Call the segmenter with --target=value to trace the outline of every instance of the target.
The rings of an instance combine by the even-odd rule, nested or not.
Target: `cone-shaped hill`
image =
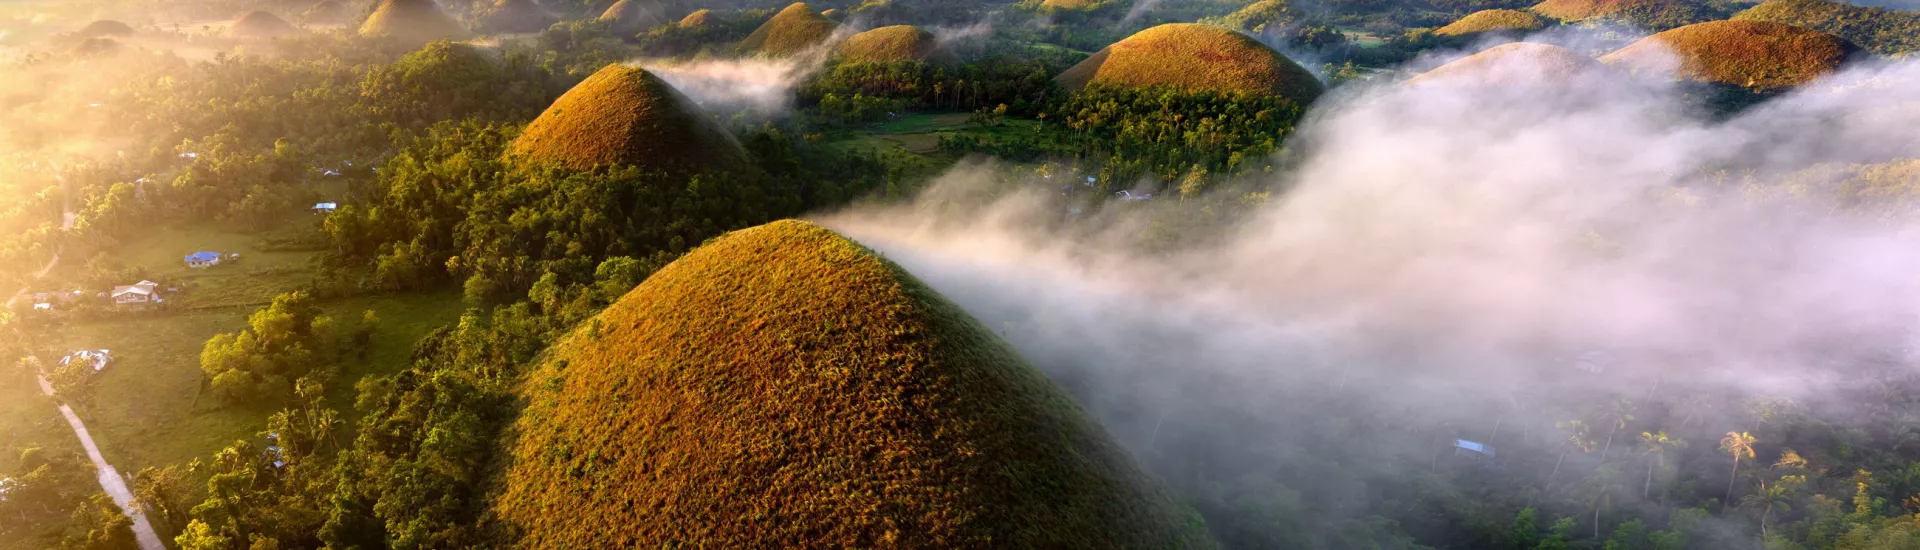
[[[1526,11],[1503,9],[1490,9],[1472,13],[1436,30],[1435,34],[1445,36],[1464,36],[1492,32],[1522,33],[1541,30],[1547,26],[1547,19]]]
[[[229,34],[234,37],[243,38],[269,38],[281,36],[298,32],[297,28],[281,18],[265,11],[253,11],[239,17],[229,29]]]
[[[1715,19],[1716,15],[1700,3],[1693,0],[1545,0],[1531,8],[1534,13],[1544,16],[1565,21],[1578,21],[1592,19],[1608,19],[1628,22],[1660,30]]]
[[[95,20],[76,31],[75,36],[82,39],[100,37],[122,37],[134,35],[135,30],[127,24],[112,20]]]
[[[1224,28],[1197,24],[1166,24],[1144,30],[1102,50],[1058,76],[1056,80],[1067,90],[1076,91],[1092,84],[1140,87],[1168,86],[1194,91],[1269,93],[1288,98],[1301,105],[1309,104],[1323,92],[1323,86],[1312,74],[1281,54],[1248,36]]]
[[[1262,0],[1250,4],[1223,18],[1223,22],[1230,28],[1247,32],[1262,32],[1277,24],[1282,25],[1292,22],[1296,17],[1286,2],[1279,0]]]
[[[673,171],[735,171],[747,164],[747,157],[740,143],[714,120],[706,110],[661,79],[642,69],[615,64],[600,70],[564,94],[528,126],[511,147],[511,153],[536,165],[556,165],[578,170],[588,170],[618,164]]]
[[[880,63],[927,60],[938,52],[938,41],[932,33],[918,27],[907,25],[896,25],[869,30],[851,36],[839,46],[839,53],[844,63]]]
[[[992,332],[891,262],[825,228],[791,219],[723,235],[667,266],[555,347],[525,390],[528,405],[514,427],[517,437],[495,512],[533,548],[1212,548],[1197,518],[1170,501],[1113,441],[1060,391]]]
[[[1801,27],[1833,34],[1882,55],[1891,55],[1920,51],[1920,28],[1920,10],[1859,6],[1843,2],[1824,0],[1768,0],[1735,15],[1732,19],[1766,21]]]
[[[772,56],[789,56],[803,51],[829,40],[838,25],[805,3],[797,2],[782,10],[748,36],[741,45],[745,51]]]
[[[1860,48],[1840,38],[1821,32],[1770,22],[1739,20],[1724,20],[1690,25],[1655,34],[1600,58],[1604,62],[1637,70],[1670,68],[1673,56],[1679,57],[1678,75],[1691,79],[1758,90],[1771,90],[1801,85],[1830,73],[1849,61],[1865,55]]]
[[[558,19],[532,0],[498,0],[480,17],[480,27],[488,32],[503,33],[529,33],[544,30],[553,24]]]
[[[1413,78],[1410,83],[1436,83],[1507,86],[1555,85],[1571,83],[1580,76],[1601,67],[1596,60],[1555,45],[1518,42],[1494,46],[1470,56],[1450,62]]]
[[[699,9],[687,15],[678,22],[678,26],[686,28],[703,28],[707,27],[713,23],[714,16],[710,9]]]
[[[441,10],[433,0],[383,0],[358,30],[360,35],[371,37],[390,37],[412,42],[426,42],[439,39],[465,38],[471,34],[460,22]]]
[[[322,0],[309,7],[303,14],[306,20],[312,23],[329,24],[347,23],[351,17],[346,6],[335,0]]]
[[[630,34],[649,29],[665,24],[664,9],[659,3],[653,0],[620,0],[611,6],[600,15],[599,19],[608,22],[617,33]]]

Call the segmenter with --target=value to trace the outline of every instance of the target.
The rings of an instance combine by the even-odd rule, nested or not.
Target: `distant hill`
[[[1581,21],[1595,19],[1619,21],[1654,30],[1664,30],[1691,24],[1719,19],[1727,14],[1696,0],[1546,0],[1530,8],[1534,13],[1563,21]]]
[[[501,33],[530,33],[545,30],[558,19],[532,0],[497,0],[480,18],[480,27],[488,32]]]
[[[1249,4],[1222,19],[1229,28],[1248,32],[1258,33],[1273,25],[1284,25],[1292,22],[1297,18],[1286,2],[1281,0],[1263,0]]]
[[[1212,548],[1198,518],[1170,500],[1072,400],[982,324],[889,261],[827,229],[792,219],[722,235],[662,269],[573,334],[552,345],[545,363],[527,377],[526,408],[513,428],[517,437],[494,510],[527,548]]]
[[[252,11],[238,18],[229,30],[230,36],[248,38],[270,38],[298,32],[297,28],[279,17],[264,11]]]
[[[1863,53],[1860,48],[1838,37],[1817,31],[1770,22],[1739,20],[1700,23],[1655,34],[1600,58],[1607,63],[1640,70],[1660,68],[1668,62],[1668,50],[1680,58],[1679,73],[1686,78],[1756,90],[1771,90],[1801,85],[1833,71]]]
[[[135,30],[127,24],[112,20],[96,20],[84,26],[75,32],[75,36],[81,39],[99,37],[123,37],[135,34]]]
[[[1408,82],[1429,84],[1444,83],[1476,85],[1521,86],[1562,83],[1569,83],[1600,65],[1596,60],[1555,45],[1521,42],[1498,45],[1464,58],[1450,62],[1413,78]]]
[[[1111,3],[1116,0],[1044,0],[1039,7],[1044,11],[1088,11]]]
[[[1877,7],[1866,7],[1825,0],[1769,0],[1733,16],[1738,20],[1768,21],[1815,30],[1835,35],[1882,55],[1894,55],[1920,51],[1920,11]]]
[[[1505,9],[1490,9],[1472,13],[1436,30],[1435,34],[1446,36],[1465,36],[1490,32],[1500,32],[1521,33],[1542,30],[1549,24],[1544,17],[1525,11]]]
[[[438,39],[466,38],[472,33],[456,19],[441,10],[433,0],[383,0],[361,26],[358,31],[360,35],[370,37],[389,37],[411,42],[425,42]]]
[[[932,33],[918,27],[907,25],[896,25],[869,30],[853,35],[840,45],[838,51],[843,63],[879,63],[926,60],[938,51],[938,41]]]
[[[81,41],[68,50],[69,53],[79,57],[91,57],[109,55],[120,52],[123,47],[121,43],[111,38],[103,37],[91,37]]]
[[[664,7],[654,0],[620,0],[611,6],[600,15],[600,20],[609,22],[618,34],[632,34],[666,24]]]
[[[743,51],[774,56],[784,56],[796,54],[818,45],[829,39],[838,25],[824,16],[805,2],[798,2],[790,5],[778,13],[748,36],[742,43]]]
[[[747,164],[746,155],[738,141],[711,118],[711,114],[664,81],[642,69],[615,64],[603,68],[557,99],[546,111],[530,123],[511,148],[512,153],[536,165],[558,165],[577,170],[589,170],[619,164],[672,171],[693,170],[736,171]]]
[[[690,28],[706,28],[714,22],[714,17],[710,9],[701,9],[693,12],[684,17],[677,23],[679,27]]]
[[[1168,86],[1193,91],[1243,92],[1277,94],[1305,106],[1323,93],[1323,86],[1311,73],[1271,48],[1243,34],[1219,27],[1185,23],[1160,25],[1140,32],[1102,50],[1058,76],[1056,80],[1067,90],[1078,90],[1090,84],[1142,87]]]
[[[329,24],[335,24],[349,22],[350,14],[346,6],[335,0],[322,0],[309,7],[303,14],[304,19],[312,23]]]

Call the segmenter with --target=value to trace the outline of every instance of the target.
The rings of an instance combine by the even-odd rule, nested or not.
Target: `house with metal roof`
[[[211,267],[219,264],[222,258],[221,254],[216,252],[200,251],[186,256],[185,261],[190,268],[202,268]]]

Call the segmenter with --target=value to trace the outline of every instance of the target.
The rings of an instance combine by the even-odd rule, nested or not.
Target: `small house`
[[[115,305],[141,305],[162,303],[164,301],[157,291],[157,283],[143,280],[132,285],[116,286],[109,295]]]
[[[339,208],[336,202],[322,202],[316,204],[312,209],[313,213],[325,215],[334,213]]]
[[[222,255],[216,252],[200,251],[185,257],[185,261],[190,268],[205,268],[214,266],[219,264],[222,259]]]
[[[1491,458],[1495,456],[1495,451],[1492,446],[1482,443],[1461,439],[1457,439],[1453,445],[1457,450],[1456,452],[1464,451]]]

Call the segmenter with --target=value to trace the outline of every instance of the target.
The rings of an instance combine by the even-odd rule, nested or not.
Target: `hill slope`
[[[511,147],[512,153],[539,165],[559,165],[581,171],[619,164],[674,171],[706,169],[732,171],[746,165],[746,155],[737,140],[712,120],[707,111],[665,82],[645,70],[614,64],[603,68],[557,99],[546,111],[533,121]]]
[[[122,37],[134,35],[135,31],[132,27],[119,21],[111,20],[95,20],[75,32],[75,36],[82,39],[100,37]]]
[[[619,0],[600,15],[600,20],[609,22],[617,33],[630,34],[659,26],[665,23],[663,7],[653,0]]]
[[[1593,19],[1604,19],[1624,22],[1655,30],[1663,30],[1716,19],[1723,15],[1693,0],[1545,0],[1530,9],[1537,14],[1566,21],[1577,21]]]
[[[229,30],[229,34],[236,37],[255,38],[269,38],[293,33],[299,30],[279,17],[264,11],[252,11],[238,18]]]
[[[312,23],[327,24],[347,23],[350,15],[346,6],[335,0],[322,0],[309,7],[303,14],[305,20]]]
[[[1472,13],[1436,30],[1435,34],[1446,36],[1462,36],[1490,32],[1527,32],[1540,30],[1546,27],[1548,21],[1540,16],[1526,11],[1502,9],[1490,9]]]
[[[358,29],[360,35],[370,37],[389,37],[411,42],[424,42],[440,39],[464,38],[470,35],[469,30],[452,17],[441,10],[433,0],[384,0]]]
[[[1498,45],[1464,58],[1450,62],[1411,79],[1410,83],[1460,83],[1476,85],[1497,85],[1501,86],[1567,83],[1599,65],[1596,60],[1555,45],[1521,42]]]
[[[481,27],[489,32],[508,33],[529,33],[544,30],[558,19],[548,13],[533,0],[497,0],[480,19]]]
[[[840,45],[838,51],[845,63],[880,63],[923,60],[932,56],[938,48],[937,41],[932,33],[914,26],[904,24],[873,29],[853,35]]]
[[[1600,58],[1605,62],[1635,69],[1657,69],[1668,63],[1668,50],[1680,58],[1679,75],[1692,79],[1758,90],[1769,90],[1801,85],[1832,72],[1862,52],[1858,47],[1837,37],[1816,31],[1769,22],[1740,20],[1700,23],[1655,34]]]
[[[1166,24],[1144,30],[1104,49],[1059,75],[1056,80],[1067,90],[1078,90],[1090,84],[1142,87],[1167,86],[1194,91],[1269,93],[1289,98],[1304,106],[1322,93],[1323,87],[1311,73],[1272,49],[1247,36],[1222,28],[1197,24]]]
[[[1733,19],[1773,22],[1815,30],[1835,35],[1882,55],[1891,55],[1920,51],[1920,11],[1859,6],[1826,0],[1769,0],[1736,15]]]
[[[790,220],[725,234],[661,270],[583,328],[557,344],[527,389],[528,406],[515,426],[518,437],[495,510],[524,537],[521,546],[545,548],[855,548],[1210,548],[1193,515],[1181,513],[1067,397],[986,328],[895,265],[827,229]]]
[[[741,44],[743,50],[764,55],[779,56],[793,55],[824,42],[832,36],[837,24],[823,16],[805,2],[797,2],[782,10],[748,36]]]

